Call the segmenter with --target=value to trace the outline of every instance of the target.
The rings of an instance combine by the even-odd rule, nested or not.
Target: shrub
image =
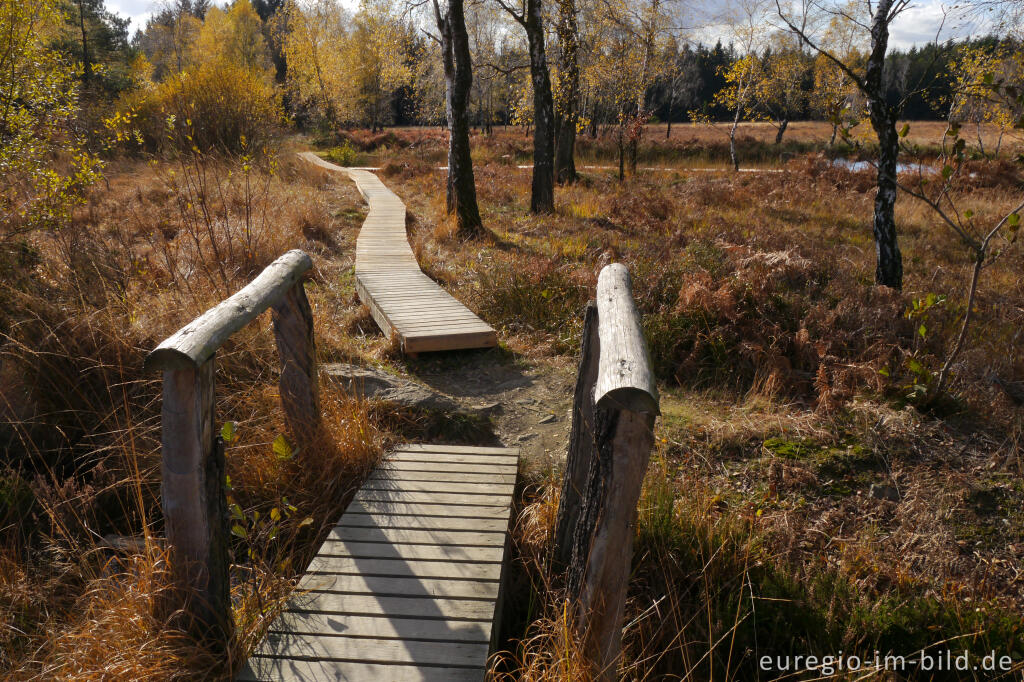
[[[356,165],[358,158],[358,153],[348,140],[345,140],[340,146],[334,147],[328,150],[325,155],[328,160],[339,165],[348,167]]]
[[[154,86],[134,93],[122,100],[120,110],[129,112],[132,127],[138,131],[137,139],[147,150],[158,151],[170,146],[181,149],[220,150],[239,152],[246,146],[259,149],[272,137],[283,117],[279,96],[262,75],[239,66],[222,61],[203,63],[193,71],[177,74]]]

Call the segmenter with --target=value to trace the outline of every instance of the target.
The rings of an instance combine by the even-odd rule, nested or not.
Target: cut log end
[[[633,412],[660,416],[660,409],[657,395],[652,395],[649,391],[632,387],[621,387],[610,390],[602,395],[596,403],[596,408],[603,409],[625,410]]]

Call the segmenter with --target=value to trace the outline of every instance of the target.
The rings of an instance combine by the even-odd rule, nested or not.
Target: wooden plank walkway
[[[357,239],[355,270],[358,296],[369,308],[374,319],[387,337],[397,336],[404,353],[493,347],[497,345],[497,335],[493,329],[421,271],[406,236],[406,208],[403,202],[372,173],[361,169],[347,169],[325,161],[311,151],[299,154],[305,160],[327,170],[347,173],[355,183],[370,209]]]
[[[431,681],[480,681],[484,678],[500,597],[512,495],[517,473],[518,449],[435,445],[406,445],[398,447],[366,481],[308,568],[285,612],[271,625],[268,636],[241,672],[239,680],[312,681],[370,680],[380,682]]]

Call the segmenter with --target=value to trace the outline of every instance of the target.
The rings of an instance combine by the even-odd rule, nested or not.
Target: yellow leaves
[[[965,44],[959,47],[949,69],[952,85],[949,101],[949,112],[951,120],[965,121],[978,124],[991,123],[1004,130],[1012,126],[1014,122],[1014,108],[1012,102],[1001,96],[994,84],[998,82],[1020,82],[1024,70],[1020,55],[1004,48]]]
[[[715,94],[714,101],[732,110],[740,109],[745,114],[749,114],[751,109],[756,85],[762,74],[762,69],[760,61],[755,55],[749,54],[733,61],[731,65],[724,65],[720,70],[727,86]]]
[[[249,0],[235,0],[232,4],[223,10],[215,6],[209,9],[198,33],[193,49],[194,58],[200,63],[204,63],[221,60],[259,74],[268,79],[272,78],[270,52],[263,36],[261,20]]]
[[[74,124],[78,110],[78,85],[75,68],[60,57],[52,48],[56,27],[61,19],[57,0],[34,0],[30,2],[0,0],[0,53],[3,63],[0,73],[0,98],[4,112],[4,129],[0,139],[0,192],[7,196],[15,187],[19,196],[17,212],[28,227],[60,229],[70,220],[73,208],[82,203],[85,189],[98,178],[102,164],[96,157],[82,150],[80,135]],[[53,158],[62,153],[68,161],[57,166]]]
[[[413,67],[407,58],[412,30],[403,20],[401,12],[388,1],[363,2],[352,20],[338,0],[308,0],[288,6],[283,36],[284,51],[288,62],[289,89],[325,117],[340,121],[367,123],[386,108],[383,104],[393,91],[413,81]]]

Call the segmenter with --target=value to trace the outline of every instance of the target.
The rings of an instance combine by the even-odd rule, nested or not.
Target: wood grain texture
[[[483,680],[500,598],[518,454],[517,449],[435,445],[405,446],[390,454],[366,482],[313,559],[281,614],[270,626],[269,633],[238,676],[243,680]],[[469,472],[449,472],[447,466],[471,467]]]
[[[180,609],[191,617],[185,619],[198,635],[225,645],[232,629],[229,578],[227,507],[223,490],[224,470],[223,442],[215,435],[214,394],[215,359],[211,356],[201,367],[164,371],[163,379],[162,428],[162,502],[167,542],[170,549],[176,589],[172,591],[167,607],[171,612]]]
[[[622,622],[632,556],[638,502],[653,443],[653,426],[659,411],[659,398],[639,314],[632,295],[628,270],[621,263],[606,266],[599,275],[596,300],[586,307],[565,476],[556,519],[554,564],[565,573],[566,596],[572,603],[574,625],[591,668],[592,678],[604,682],[617,681],[621,654]]]
[[[319,380],[317,366],[312,311],[303,286],[300,284],[289,289],[273,306],[273,324],[280,362],[279,392],[288,430],[295,436],[300,444],[308,444],[320,426]]]
[[[600,349],[596,302],[590,301],[584,310],[584,325],[581,337],[581,351],[573,400],[572,421],[565,469],[555,526],[553,558],[560,567],[567,567],[572,560],[573,535],[577,526],[588,475],[595,455],[593,394],[598,372]]]
[[[406,210],[404,203],[371,172],[358,169],[346,169],[324,161],[311,152],[303,152],[300,157],[322,169],[347,173],[370,208],[357,239],[355,271],[357,294],[370,310],[371,315],[387,338],[397,338],[404,352],[410,353],[492,347],[497,345],[496,331],[422,272],[407,239],[405,226]]]
[[[237,679],[246,681],[265,680],[279,680],[285,682],[477,682],[483,679],[485,672],[482,668],[419,667],[414,665],[401,666],[358,662],[343,662],[324,660],[307,660],[253,657]]]
[[[599,275],[596,296],[600,352],[598,372],[594,389],[594,402],[597,407],[622,409],[659,414],[659,397],[642,326],[641,316],[634,301],[628,269],[622,263],[614,263],[604,267]]]
[[[312,262],[309,256],[301,250],[293,250],[284,254],[268,266],[251,282],[233,295],[207,311],[166,339],[146,357],[145,366],[146,370],[197,368],[206,362],[229,337],[283,298],[287,292],[299,283],[306,272],[312,268]]]

